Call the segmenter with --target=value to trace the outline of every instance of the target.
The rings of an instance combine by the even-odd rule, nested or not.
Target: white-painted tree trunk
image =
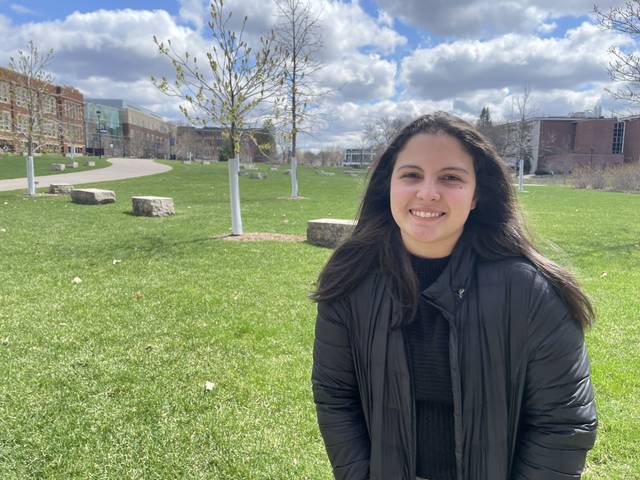
[[[524,160],[520,159],[522,160],[519,160],[519,170],[518,181],[519,179],[518,187],[518,191],[522,192],[523,190],[524,192],[524,164]]]
[[[291,154],[291,170],[290,174],[291,180],[291,197],[295,197],[299,196],[298,188],[297,175],[297,162],[295,156]]]
[[[33,155],[28,155],[27,158],[27,177],[28,195],[32,196],[36,196],[35,180],[34,175],[34,168]]]
[[[239,170],[239,156],[237,155],[233,158],[228,160],[229,185],[230,193],[231,216],[232,224],[232,235],[242,235],[243,231],[241,215],[239,184],[239,178],[238,174]]]

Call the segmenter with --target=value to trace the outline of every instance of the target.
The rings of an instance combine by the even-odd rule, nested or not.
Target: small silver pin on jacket
[[[461,289],[457,290],[457,294],[460,300],[461,299],[462,299],[465,292],[465,289],[463,288],[459,288]]]

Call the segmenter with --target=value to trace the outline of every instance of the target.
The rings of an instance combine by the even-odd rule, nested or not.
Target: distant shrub
[[[631,192],[640,192],[640,163],[635,163],[605,168],[600,168],[582,167],[573,170],[568,178],[568,183],[577,188],[612,191]]]

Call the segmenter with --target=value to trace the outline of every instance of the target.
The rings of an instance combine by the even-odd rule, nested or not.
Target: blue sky
[[[413,0],[309,0],[321,16],[325,47],[320,56],[326,67],[314,78],[319,87],[333,90],[318,106],[318,119],[314,122],[313,135],[302,139],[302,147],[313,148],[359,144],[365,125],[381,117],[410,117],[433,110],[447,110],[471,120],[477,117],[482,107],[488,105],[495,119],[510,119],[514,98],[522,93],[525,84],[530,86],[536,115],[562,115],[602,105],[604,114],[619,113],[627,107],[615,103],[606,89],[613,87],[607,73],[608,47],[629,41],[597,28],[590,17],[592,0]],[[51,68],[58,82],[75,86],[88,97],[122,98],[153,110],[169,119],[181,120],[177,101],[160,94],[150,82],[150,75],[172,75],[171,67],[158,53],[151,37],[171,38],[177,46],[203,56],[207,49],[207,2],[201,0],[114,1],[56,1],[0,0],[0,37],[6,39],[0,54],[0,65],[6,65],[9,57],[31,40],[43,48],[53,48],[56,56]],[[247,32],[252,39],[267,32],[277,19],[271,0],[227,0],[224,4],[240,17],[248,14]],[[599,4],[605,9],[617,2],[606,0]]]

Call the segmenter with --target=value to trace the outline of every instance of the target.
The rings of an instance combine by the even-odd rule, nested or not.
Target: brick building
[[[190,158],[215,161],[226,160],[230,153],[229,142],[223,136],[223,130],[219,127],[206,127],[178,126],[176,130],[176,159],[186,159]],[[244,162],[250,161],[254,162],[269,161],[275,154],[275,140],[270,132],[265,129],[245,129],[241,137],[240,148],[240,160]]]
[[[525,160],[525,165],[529,164],[529,170],[524,173],[567,173],[578,167],[603,167],[619,165],[633,158],[625,153],[632,143],[629,133],[629,122],[625,119],[597,117],[581,113],[564,117],[537,117],[526,120],[528,134],[529,158]],[[518,123],[508,123],[494,126],[488,134],[498,150],[512,167],[517,166],[521,149],[518,142],[520,128]],[[637,138],[636,145],[636,160],[640,154],[640,116],[633,137]]]
[[[85,142],[83,125],[84,121],[83,108],[83,96],[77,89],[65,86],[47,85],[44,90],[44,96],[41,101],[41,120],[34,130],[33,140],[37,147],[39,152],[50,152],[69,153],[73,147],[77,153],[83,153]],[[0,151],[22,152],[26,150],[26,138],[24,134],[28,128],[29,118],[28,114],[29,92],[27,85],[27,78],[10,70],[0,67]]]
[[[624,140],[625,122],[614,118],[596,118],[553,117],[532,119],[532,151],[531,172],[541,171],[559,173],[568,172],[574,168],[583,166],[598,167],[621,165],[624,161]]]

